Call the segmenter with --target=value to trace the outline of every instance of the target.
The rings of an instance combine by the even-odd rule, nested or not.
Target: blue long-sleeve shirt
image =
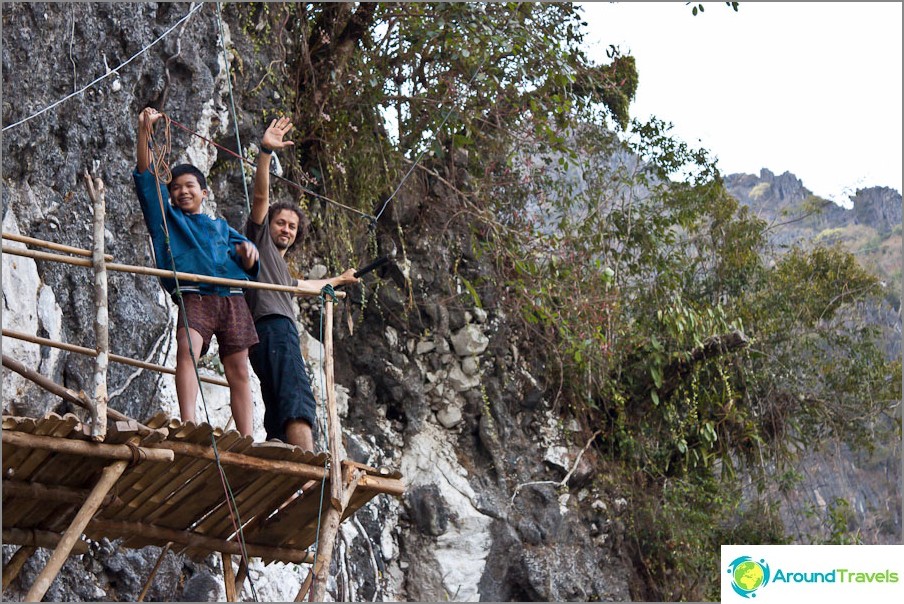
[[[249,270],[245,270],[235,249],[235,245],[249,240],[227,224],[224,219],[212,219],[203,213],[188,214],[170,204],[168,191],[148,169],[141,173],[135,170],[133,176],[136,190],[146,225],[151,236],[157,267],[166,270],[173,270],[163,219],[165,218],[176,271],[222,278],[248,280],[256,278],[259,271],[259,261]],[[180,280],[179,288],[184,293],[225,296],[243,294],[242,288]],[[172,278],[160,278],[164,288],[171,294],[176,290],[176,281]],[[163,214],[158,196],[158,187],[162,198]]]

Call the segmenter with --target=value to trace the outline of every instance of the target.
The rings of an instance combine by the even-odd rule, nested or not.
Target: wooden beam
[[[27,244],[34,245],[49,249],[86,257],[92,257],[93,253],[92,251],[26,236],[12,233],[2,232],[2,238]],[[113,256],[105,253],[104,258],[107,261],[113,261]]]
[[[323,602],[326,591],[326,585],[336,537],[343,512],[344,490],[341,461],[341,430],[335,404],[332,353],[332,300],[326,299],[325,304],[324,349],[324,364],[328,420],[327,437],[331,457],[330,468],[330,505],[327,509],[318,539],[318,549],[313,571],[313,587],[310,601]],[[352,469],[348,468],[349,476]]]
[[[238,571],[236,572],[234,586],[235,584],[235,591],[241,598],[242,589],[248,573],[248,561],[244,556],[240,560]]]
[[[17,446],[48,450],[69,454],[129,461],[133,460],[133,448],[124,444],[109,444],[84,441],[78,441],[61,438],[42,436],[7,430],[2,430],[2,442]],[[171,462],[175,459],[173,452],[164,448],[135,447],[140,461]]]
[[[64,534],[45,567],[38,576],[25,597],[25,601],[40,602],[75,545],[90,520],[98,510],[103,499],[127,467],[129,462],[125,460],[120,460],[114,462],[103,470],[100,478],[85,503],[81,508]],[[93,446],[113,446],[95,444]],[[6,435],[4,430],[4,441]]]
[[[314,568],[310,569],[297,594],[294,600],[296,602],[300,602],[304,601],[310,591],[314,575]]]
[[[129,538],[136,537],[169,541],[187,548],[197,548],[215,552],[222,552],[238,555],[242,554],[241,544],[237,542],[180,530],[144,523],[110,520],[95,518],[89,523],[88,530],[101,534],[110,534]],[[305,550],[259,545],[246,542],[245,547],[249,556],[295,563],[311,563],[314,557]]]
[[[107,373],[109,358],[109,322],[107,273],[104,255],[105,233],[105,187],[101,178],[92,179],[85,169],[84,176],[93,206],[93,253],[95,318],[94,324],[96,352],[93,384],[94,390],[91,402],[95,409],[91,429],[91,438],[96,441],[105,441],[107,429],[107,406],[108,400]]]
[[[21,570],[28,558],[35,552],[37,548],[33,546],[28,546],[22,545],[15,553],[6,565],[4,565],[2,575],[2,590],[6,590]],[[3,539],[5,543],[7,538],[4,535]]]
[[[56,548],[62,536],[60,533],[35,529],[7,528],[2,528],[2,539],[5,544],[15,544],[27,547],[40,547],[50,549]],[[88,544],[84,541],[79,540],[73,545],[72,553],[82,554],[88,552]]]
[[[138,602],[143,602],[163,561],[172,544],[170,541],[164,546],[163,546],[156,562],[149,575],[141,592],[136,600]]]
[[[221,558],[223,567],[224,579],[224,583],[226,595],[226,600],[229,602],[237,602],[235,580],[235,573],[232,560],[232,555],[221,551]]]
[[[43,501],[49,500],[53,501],[80,504],[84,502],[90,493],[88,489],[79,489],[61,486],[50,485],[34,482],[21,482],[4,479],[2,483],[3,495],[28,498]],[[116,503],[120,503],[115,494],[108,494],[101,503],[101,507]]]
[[[8,337],[41,345],[55,348],[89,356],[97,356],[97,351],[89,348],[56,341],[8,329],[2,329],[2,335]],[[175,369],[114,354],[109,354],[109,361],[168,374],[175,375]],[[205,376],[201,375],[200,380],[204,382],[227,387],[228,383],[225,379]],[[110,414],[114,414],[111,409]]]
[[[225,451],[219,451],[218,456],[220,462],[224,465],[231,465],[243,468],[320,480],[324,479],[326,472],[322,467],[297,462],[263,459]],[[165,441],[154,445],[158,449],[167,449],[178,455],[183,455],[212,460],[217,459],[212,448],[204,445],[183,442]]]
[[[313,297],[320,295],[320,290],[312,288],[302,288],[290,286],[285,286],[262,282],[228,279],[147,267],[114,263],[107,263],[106,268],[112,271],[167,278],[177,278],[181,281],[188,281],[250,289],[260,289],[272,291],[285,291],[297,295]],[[8,246],[4,245],[0,250],[4,253],[40,260],[52,261],[89,268],[93,265],[91,260]],[[335,295],[340,298],[345,297],[345,292],[338,291]]]

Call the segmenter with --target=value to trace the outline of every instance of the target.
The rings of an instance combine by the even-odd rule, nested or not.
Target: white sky
[[[705,12],[693,17],[690,4],[677,2],[581,2],[588,26],[587,51],[598,62],[608,62],[605,52],[610,43],[635,56],[640,80],[631,115],[640,119],[655,116],[674,125],[673,133],[693,147],[709,149],[724,174],[743,172],[758,175],[762,167],[776,174],[791,172],[814,194],[848,205],[847,200],[859,187],[886,186],[902,192],[902,2],[740,2],[738,13],[721,2],[704,2]]]

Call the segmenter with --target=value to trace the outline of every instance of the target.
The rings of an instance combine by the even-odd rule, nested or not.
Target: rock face
[[[763,168],[758,176],[747,174],[733,174],[725,177],[725,184],[730,193],[754,213],[773,226],[769,233],[770,240],[777,245],[824,243],[839,243],[854,254],[864,266],[879,276],[887,293],[885,299],[870,305],[866,316],[882,332],[888,359],[900,359],[902,353],[900,296],[902,256],[901,247],[902,197],[900,192],[883,186],[861,189],[851,198],[852,208],[848,209],[830,202],[817,201],[795,176],[787,172],[779,176]],[[869,460],[840,443],[833,443],[824,452],[807,454],[798,467],[805,478],[799,490],[785,498],[782,514],[787,527],[796,527],[801,535],[818,534],[820,528],[812,516],[807,516],[802,510],[823,508],[841,501],[847,502],[865,543],[891,543],[899,541],[901,509],[887,502],[901,502],[901,488],[896,468],[900,466],[900,443],[877,443],[876,451]]]
[[[505,317],[497,311],[492,288],[481,290],[482,308],[476,308],[448,268],[453,265],[474,284],[485,272],[463,233],[454,251],[425,218],[446,192],[439,183],[411,178],[378,228],[382,247],[406,250],[380,279],[370,279],[365,307],[347,306],[355,321],[354,335],[336,326],[336,366],[347,455],[363,463],[400,468],[409,488],[402,499],[379,496],[344,524],[333,559],[329,595],[346,600],[628,600],[631,571],[619,549],[622,526],[608,497],[594,488],[592,477],[560,486],[584,442],[558,425],[530,370],[514,351]],[[225,11],[222,27],[214,4],[129,3],[89,4],[4,3],[3,8],[3,230],[90,250],[93,213],[82,178],[87,170],[106,183],[106,250],[119,263],[153,267],[147,233],[132,187],[136,120],[143,106],[155,106],[201,135],[235,150],[237,138],[252,142],[266,124],[252,97],[231,97],[227,70],[241,70],[240,61],[271,60]],[[93,347],[93,293],[89,269],[3,254],[3,327],[83,346]],[[173,366],[175,308],[153,277],[110,273],[110,347],[117,355]],[[136,600],[160,549],[128,550],[104,541],[68,561],[46,597],[58,600]],[[173,128],[171,164],[190,161],[208,173],[213,196],[206,207],[240,229],[248,213],[237,163],[200,139]],[[161,411],[178,414],[171,377],[111,363],[108,380],[111,406],[141,421]],[[196,562],[168,552],[146,599],[200,601],[223,598],[219,559]],[[91,391],[93,359],[4,338],[4,352],[74,390]],[[30,416],[74,410],[8,371],[3,372],[3,412]],[[259,600],[291,601],[306,571],[291,565],[252,566],[249,574]],[[46,562],[46,551],[38,550],[3,596],[19,600]],[[214,386],[204,389],[213,424],[224,425],[229,413],[226,393]],[[299,321],[310,326],[306,355],[315,371],[322,359],[314,323],[300,310]],[[255,410],[256,437],[263,439],[261,402]],[[222,30],[231,49],[228,66],[220,46]],[[321,259],[299,257],[296,262],[307,270]],[[4,563],[16,548],[3,546]]]
[[[732,174],[724,177],[726,187],[738,200],[752,209],[756,215],[770,223],[786,221],[804,214],[808,214],[805,220],[799,220],[784,226],[775,236],[782,243],[805,239],[813,229],[837,228],[857,224],[873,229],[881,235],[886,235],[902,225],[902,194],[888,187],[872,187],[858,190],[850,199],[852,210],[833,203],[820,204],[817,213],[811,208],[806,208],[801,205],[814,195],[790,171],[777,176],[764,167],[758,176],[749,174]]]

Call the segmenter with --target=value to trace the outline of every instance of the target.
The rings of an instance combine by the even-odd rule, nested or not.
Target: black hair
[[[200,187],[203,191],[207,189],[206,179],[203,173],[196,166],[189,164],[181,164],[171,168],[171,174],[172,178],[167,186],[169,191],[171,183],[177,178],[186,174],[190,174],[196,177]]]

